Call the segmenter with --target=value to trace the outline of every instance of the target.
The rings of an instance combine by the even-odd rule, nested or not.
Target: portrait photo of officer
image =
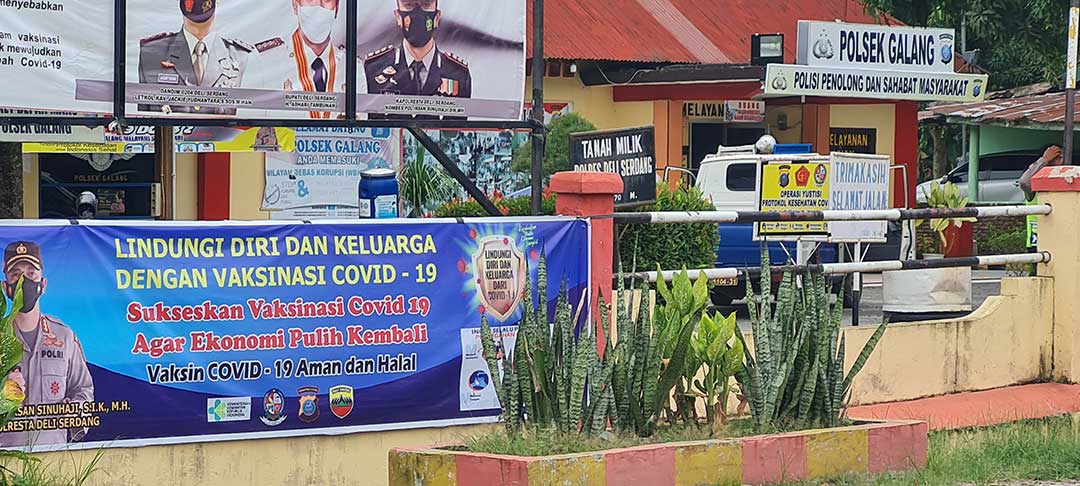
[[[61,403],[80,403],[94,400],[94,386],[81,345],[72,329],[58,319],[43,313],[41,299],[48,285],[44,275],[41,249],[38,244],[28,241],[16,241],[7,245],[3,254],[3,291],[8,299],[13,299],[19,280],[23,280],[22,290],[23,302],[14,321],[16,336],[23,346],[23,357],[18,367],[7,377],[17,383],[25,394],[24,405],[39,405]],[[86,428],[0,433],[0,448],[61,444],[78,441],[86,434]]]
[[[140,40],[139,65],[139,83],[146,84],[213,88],[235,88],[243,86],[243,77],[254,47],[240,40],[223,35],[216,24],[215,15],[217,0],[179,0],[180,10],[183,16],[181,30],[174,32],[159,33]],[[174,105],[154,105],[140,104],[137,109],[144,111],[235,115],[235,108],[178,104]]]
[[[334,45],[334,27],[339,17],[344,15],[343,0],[291,0],[295,20],[292,31],[282,37],[276,37],[256,43],[255,47],[258,52],[253,69],[257,71],[257,80],[252,83],[251,87],[264,89],[329,93],[344,93],[346,81],[345,45]],[[331,112],[311,111],[309,118],[331,118]]]
[[[392,44],[367,55],[363,61],[368,94],[382,94],[436,96],[472,98],[472,80],[468,64],[460,58],[438,47],[438,31],[442,15],[439,9],[439,0],[386,0],[397,4],[393,14],[403,37],[399,44]],[[386,118],[397,118],[393,114]]]

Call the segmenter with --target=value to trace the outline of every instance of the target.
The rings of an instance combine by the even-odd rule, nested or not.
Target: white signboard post
[[[963,102],[980,101],[985,98],[988,76],[982,75],[903,71],[891,71],[855,68],[840,68],[777,64],[771,64],[766,68],[765,95],[800,96],[817,96],[924,101],[946,101]]]
[[[843,153],[831,153],[830,158],[830,170],[832,178],[830,189],[829,210],[882,210],[891,208],[890,159],[888,155],[878,155]],[[887,221],[829,221],[830,242],[882,242],[886,241]]]
[[[951,75],[954,71],[954,48],[955,30],[949,29],[907,27],[815,21],[798,21],[798,41],[797,64],[810,66],[844,68],[861,68],[911,72],[933,72]]]

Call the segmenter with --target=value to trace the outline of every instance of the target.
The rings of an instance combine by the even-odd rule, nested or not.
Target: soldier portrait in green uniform
[[[72,329],[58,319],[43,312],[41,300],[47,287],[40,245],[30,241],[16,241],[8,244],[3,253],[3,291],[7,299],[13,299],[18,283],[22,280],[22,306],[14,320],[16,336],[23,346],[23,356],[19,366],[8,377],[21,387],[25,395],[24,405],[39,405],[90,402],[94,400],[94,386],[81,345]],[[0,448],[63,444],[80,440],[86,434],[86,428],[81,429],[39,430],[24,432],[7,432],[0,434]]]

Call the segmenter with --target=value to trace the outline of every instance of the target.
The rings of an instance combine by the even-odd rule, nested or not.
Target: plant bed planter
[[[920,269],[883,272],[883,308],[885,312],[901,314],[908,313],[967,313],[972,311],[972,271],[970,267]]]
[[[609,485],[672,486],[711,484],[772,484],[786,481],[821,478],[850,473],[880,473],[923,468],[927,462],[928,424],[920,421],[862,421],[858,425],[752,437],[660,444],[567,455],[532,457],[471,453],[461,447],[441,448],[398,448],[389,452],[389,486],[605,486]]]

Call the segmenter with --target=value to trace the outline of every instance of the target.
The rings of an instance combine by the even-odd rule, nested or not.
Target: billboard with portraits
[[[345,119],[348,63],[355,63],[358,119],[519,120],[524,89],[525,0],[361,0],[357,1],[356,46],[348,46],[348,2],[341,0],[127,0],[123,72],[127,117],[177,118],[302,119]],[[108,114],[112,112],[114,68],[119,64],[113,53],[113,11],[89,0],[13,1],[16,8],[0,10],[0,72],[21,88],[0,93],[0,107],[64,111],[82,114]]]

